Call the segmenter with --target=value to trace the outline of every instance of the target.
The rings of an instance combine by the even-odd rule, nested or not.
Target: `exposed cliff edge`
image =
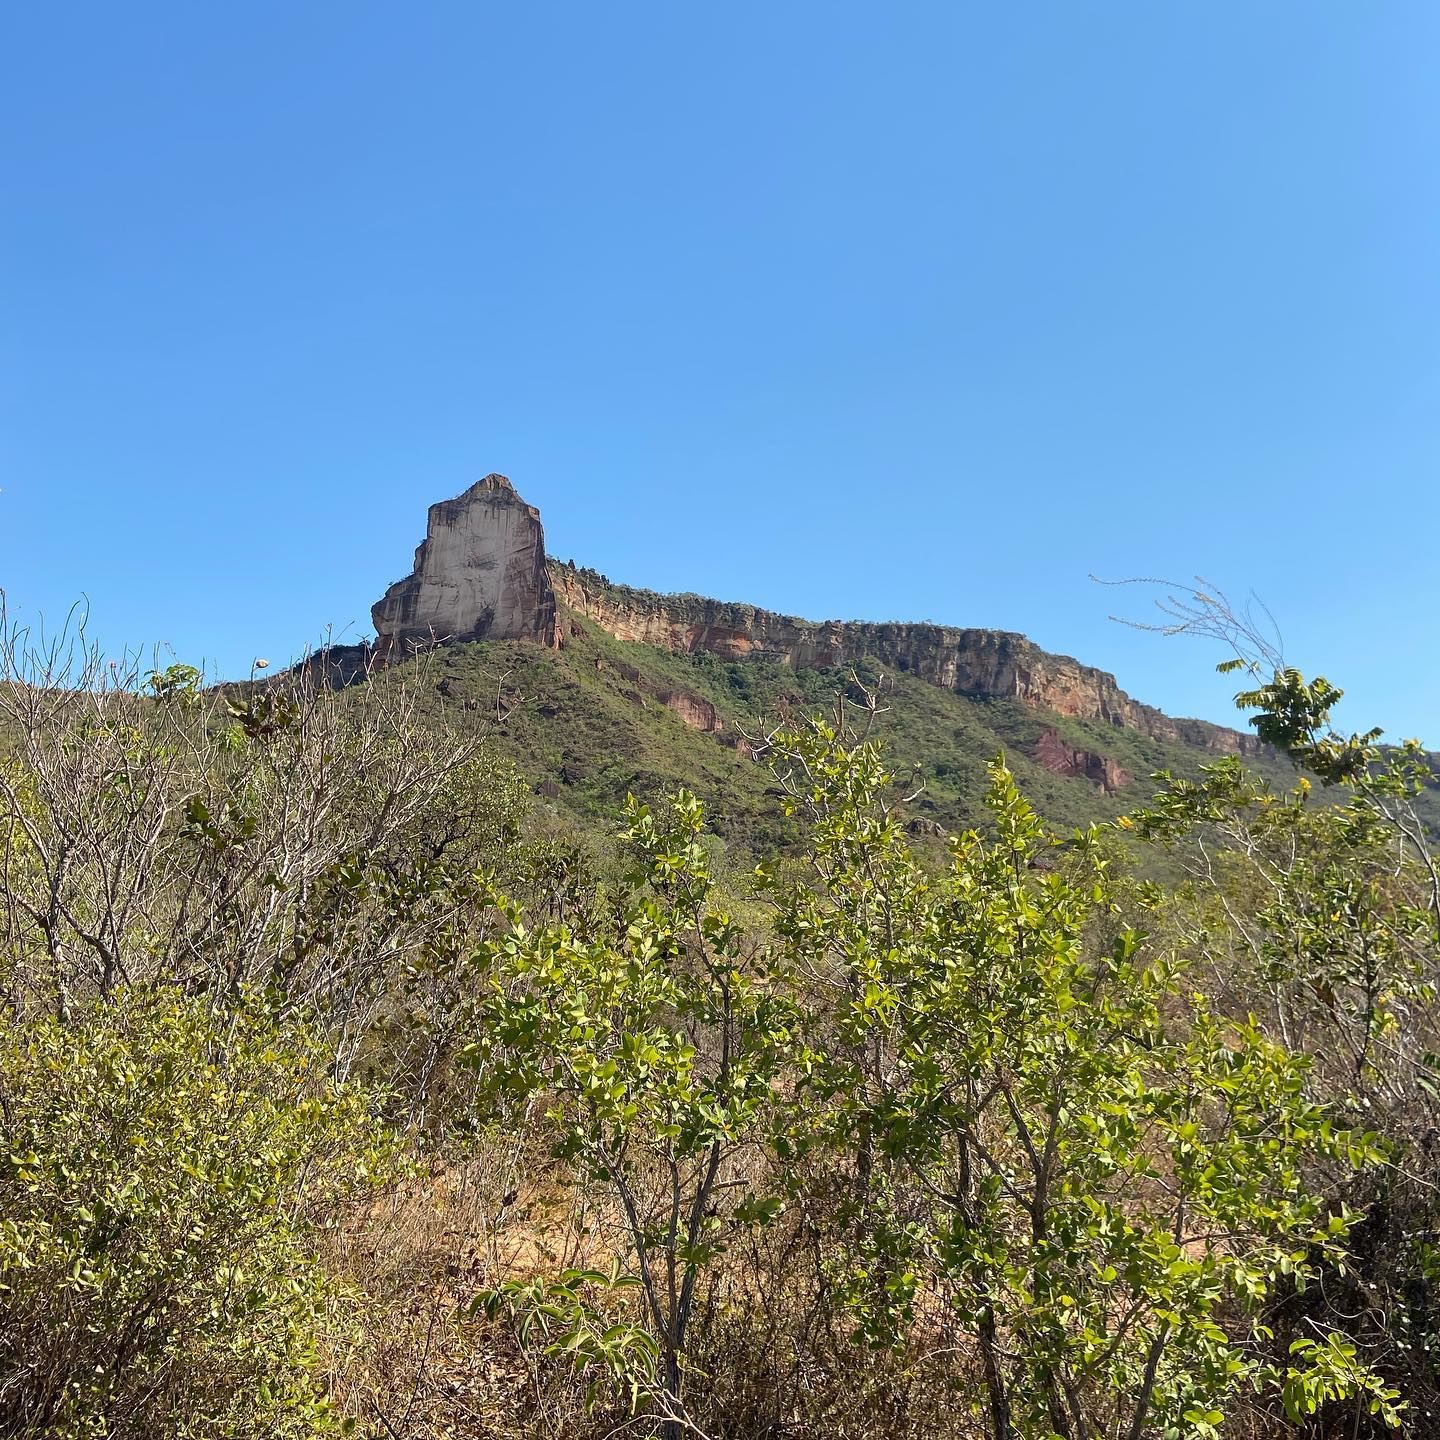
[[[492,473],[455,499],[430,506],[427,538],[417,551],[414,573],[391,587],[372,612],[382,654],[430,640],[525,639],[552,646],[563,643],[562,612],[584,616],[615,637],[681,653],[709,652],[728,659],[769,659],[794,667],[834,666],[864,658],[968,696],[1011,699],[1063,715],[1136,730],[1154,738],[1226,753],[1258,754],[1264,747],[1252,736],[1200,720],[1174,719],[1127,696],[1111,674],[1041,649],[1019,633],[926,624],[812,621],[690,595],[662,595],[612,583],[593,571],[546,559],[539,512],[518,497],[508,479]]]
[[[1067,744],[1054,727],[1048,727],[1031,750],[1031,757],[1054,774],[1089,779],[1105,794],[1115,794],[1130,784],[1134,778],[1113,759]]]
[[[1202,720],[1173,718],[1126,695],[1112,674],[1045,651],[1019,633],[912,623],[812,622],[740,604],[720,602],[690,595],[667,596],[612,583],[595,572],[550,561],[551,581],[560,607],[588,617],[611,635],[680,653],[709,652],[728,659],[770,659],[795,667],[831,666],[865,658],[962,694],[985,698],[1009,698],[1063,715],[1133,729],[1159,740],[1178,742],[1222,753],[1258,754],[1265,748],[1255,737]]]

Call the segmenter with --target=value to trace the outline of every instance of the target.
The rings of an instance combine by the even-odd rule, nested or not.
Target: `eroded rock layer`
[[[1133,777],[1111,758],[1069,745],[1053,727],[1048,727],[1031,750],[1032,758],[1054,774],[1089,779],[1104,793],[1112,795],[1130,784]]]

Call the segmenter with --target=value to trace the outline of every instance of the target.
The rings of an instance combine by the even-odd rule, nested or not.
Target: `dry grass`
[[[464,1162],[410,1180],[333,1239],[331,1263],[362,1299],[363,1331],[349,1354],[334,1357],[334,1395],[357,1421],[391,1440],[527,1440],[540,1436],[571,1440],[654,1434],[659,1422],[614,1408],[586,1411],[584,1381],[565,1360],[527,1352],[508,1319],[469,1314],[472,1300],[487,1288],[581,1264],[605,1269],[617,1250],[617,1219],[588,1187],[565,1185],[553,1164],[551,1184],[523,1187],[517,1176],[545,1172],[517,1147],[479,1151]],[[967,1379],[971,1357],[934,1325],[910,1352],[878,1352],[858,1346],[825,1304],[824,1284],[801,1223],[785,1221],[748,1234],[708,1274],[697,1308],[690,1402],[695,1422],[712,1440],[863,1440],[879,1435],[900,1439],[977,1440],[985,1433],[979,1418],[956,1408],[956,1395],[975,1392]]]

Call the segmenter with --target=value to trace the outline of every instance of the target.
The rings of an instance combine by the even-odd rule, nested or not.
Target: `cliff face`
[[[1185,743],[1223,753],[1257,754],[1264,748],[1255,737],[1199,720],[1174,719],[1129,697],[1109,673],[1045,651],[1018,633],[920,624],[816,622],[694,596],[663,596],[611,584],[596,573],[550,562],[552,584],[561,606],[588,617],[611,635],[681,653],[710,652],[728,659],[765,658],[796,667],[832,666],[867,657],[893,669],[964,694],[988,698],[1009,698],[1063,715],[1135,729],[1156,739]]]
[[[586,616],[615,637],[679,653],[710,652],[728,659],[771,659],[797,667],[830,666],[844,660],[844,627],[835,623],[817,624],[744,605],[728,604],[690,595],[662,596],[609,583],[595,573],[551,562],[551,583],[562,606]]]
[[[526,639],[554,647],[562,644],[559,610],[584,616],[615,637],[679,653],[709,652],[730,660],[767,659],[798,668],[833,666],[864,658],[968,696],[1011,699],[1066,716],[1135,729],[1151,737],[1221,752],[1255,754],[1263,748],[1255,737],[1197,720],[1176,720],[1129,697],[1108,673],[1041,650],[1021,634],[920,624],[815,622],[690,595],[665,596],[612,584],[596,573],[546,559],[539,512],[521,500],[506,477],[491,474],[454,499],[431,506],[426,540],[416,552],[414,573],[390,588],[372,610],[382,656],[410,644],[433,640]],[[686,721],[707,728],[707,718],[696,713]]]
[[[1114,794],[1131,783],[1133,777],[1112,759],[1068,745],[1054,727],[1045,730],[1030,752],[1033,759],[1055,774],[1088,779],[1106,794]]]
[[[426,539],[416,551],[413,574],[391,586],[371,611],[382,656],[431,640],[528,639],[552,646],[558,643],[554,598],[545,557],[543,529],[538,510],[521,500],[506,477],[490,473],[456,498],[430,506]]]

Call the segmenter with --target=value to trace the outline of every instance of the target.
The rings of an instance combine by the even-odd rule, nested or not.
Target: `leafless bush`
[[[3,980],[12,1006],[42,1003],[64,1010],[76,997],[158,980],[221,996],[266,986],[281,1007],[318,1007],[337,1025],[347,1054],[408,955],[468,921],[461,876],[514,837],[521,795],[517,781],[486,750],[482,725],[456,730],[425,711],[431,687],[424,661],[337,694],[325,686],[321,669],[304,664],[272,679],[253,674],[245,685],[208,687],[192,667],[107,660],[86,637],[82,618],[49,640],[8,621],[0,598],[0,931],[4,946]]]

